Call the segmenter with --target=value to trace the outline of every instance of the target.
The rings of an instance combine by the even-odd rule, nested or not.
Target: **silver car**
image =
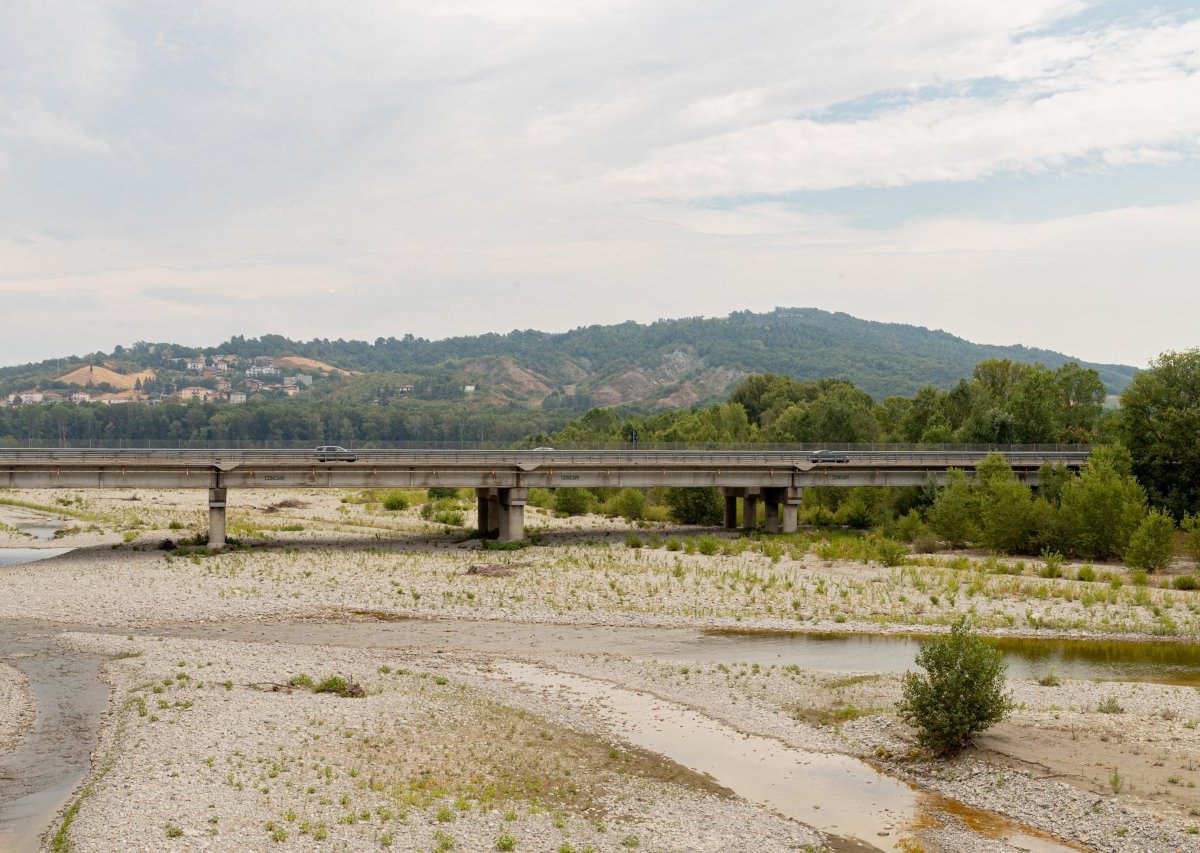
[[[336,461],[351,462],[357,461],[357,455],[353,452],[339,446],[333,446],[327,445],[317,447],[314,452],[318,462],[332,462]]]

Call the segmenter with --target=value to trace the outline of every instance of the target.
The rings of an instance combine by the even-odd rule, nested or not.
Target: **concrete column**
[[[743,499],[743,512],[742,527],[746,529],[757,529],[757,517],[758,495],[747,493]]]
[[[798,488],[789,488],[784,490],[782,510],[782,533],[795,533],[798,528],[798,511],[802,498],[802,490]]]
[[[208,548],[220,548],[226,545],[226,526],[227,490],[223,488],[210,488],[208,497],[209,517]]]
[[[737,496],[728,492],[723,492],[724,503],[723,526],[726,529],[737,529]]]
[[[764,527],[764,532],[775,534],[779,533],[780,527],[779,511],[780,507],[778,496],[769,493],[764,495],[765,506]]]
[[[489,500],[488,489],[484,488],[476,488],[477,504],[477,525],[478,535],[482,538],[486,538],[490,530],[489,521]]]
[[[486,538],[498,538],[502,523],[502,509],[498,495],[498,490],[494,489],[488,489],[487,506],[487,519],[488,525],[486,533]]]
[[[526,503],[528,490],[524,488],[509,488],[507,489],[498,489],[498,499],[500,507],[500,526],[498,540],[502,542],[521,541],[524,537],[524,511]]]

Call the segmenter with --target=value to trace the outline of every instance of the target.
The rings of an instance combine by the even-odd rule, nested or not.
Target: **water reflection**
[[[843,635],[812,633],[772,633],[709,631],[679,646],[665,657],[672,659],[729,663],[756,662],[763,664],[796,665],[802,668],[838,672],[902,672],[913,668],[922,637],[911,635]],[[989,642],[1005,654],[1011,678],[1037,678],[1052,671],[1065,679],[1143,681],[1200,686],[1200,643],[1144,642],[1015,638],[987,638]]]
[[[67,553],[74,549],[66,548],[46,548],[42,549],[28,548],[0,548],[0,567],[10,567],[41,560],[49,559]]]

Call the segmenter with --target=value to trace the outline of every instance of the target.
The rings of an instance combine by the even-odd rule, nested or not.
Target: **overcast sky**
[[[285,0],[3,0],[0,17],[0,365],[153,340],[212,346],[234,334],[368,339],[411,332],[429,338],[531,327],[555,332],[583,325],[800,305],[943,329],[977,342],[1044,346],[1090,360],[1143,365],[1162,351],[1200,346],[1200,8],[1194,3],[1062,0],[735,0],[356,0],[344,3]]]

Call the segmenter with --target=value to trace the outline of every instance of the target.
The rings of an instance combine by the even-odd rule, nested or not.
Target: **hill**
[[[107,384],[118,390],[125,391],[132,390],[141,382],[151,381],[156,378],[155,371],[148,369],[129,374],[119,373],[105,366],[97,365],[86,365],[56,379],[58,383],[82,387],[97,386]]]
[[[244,361],[266,356],[297,368],[302,365],[326,377],[304,393],[318,397],[331,396],[343,402],[374,402],[402,397],[445,400],[472,394],[491,403],[552,411],[582,411],[594,406],[683,407],[720,400],[747,374],[769,372],[804,380],[835,377],[849,380],[879,400],[890,395],[910,396],[926,385],[945,390],[971,374],[976,364],[991,357],[1055,368],[1074,359],[1059,352],[1024,347],[975,344],[946,332],[909,325],[874,322],[810,308],[781,308],[768,313],[736,312],[725,318],[687,318],[578,328],[561,334],[529,330],[432,340],[412,336],[380,338],[372,342],[319,339],[302,342],[270,334],[257,339],[237,336],[216,347],[198,350],[171,344],[138,343],[110,354],[92,354],[87,361],[119,363],[126,373],[153,367],[164,381],[171,361],[194,355],[236,357]],[[49,369],[55,362],[0,369],[0,390],[55,376]],[[1098,371],[1110,394],[1119,394],[1137,371],[1133,366],[1081,363]]]

